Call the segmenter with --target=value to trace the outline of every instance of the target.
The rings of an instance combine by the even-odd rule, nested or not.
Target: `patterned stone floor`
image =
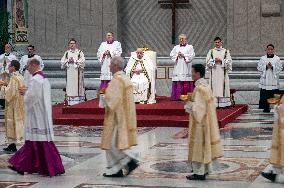
[[[131,176],[121,179],[109,179],[102,177],[106,163],[103,151],[99,147],[102,127],[84,127],[62,126],[55,126],[56,144],[58,146],[66,171],[65,175],[52,178],[35,175],[28,175],[22,176],[14,173],[7,168],[7,161],[10,156],[0,151],[0,188],[4,187],[23,188],[42,188],[46,187],[59,188],[119,188],[123,187],[140,188],[180,188],[184,187],[191,188],[266,188],[276,188],[284,187],[284,177],[280,176],[276,184],[271,183],[260,176],[260,172],[264,170],[268,170],[270,166],[267,159],[270,151],[273,117],[272,113],[268,114],[264,114],[253,106],[251,106],[249,112],[243,115],[220,131],[225,152],[225,156],[218,161],[219,165],[214,167],[214,173],[210,175],[206,181],[200,182],[186,181],[185,176],[191,171],[191,167],[187,162],[187,139],[171,139],[172,135],[181,130],[180,128],[140,128],[138,132],[138,139],[139,145],[134,148],[140,155],[141,162],[139,167]],[[5,146],[5,135],[3,124],[0,124],[0,150]]]

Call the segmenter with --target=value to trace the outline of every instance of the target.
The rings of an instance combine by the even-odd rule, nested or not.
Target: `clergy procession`
[[[45,67],[42,59],[36,52],[36,47],[32,45],[27,46],[27,54],[21,57],[16,57],[10,44],[5,44],[5,53],[0,56],[1,86],[0,105],[5,111],[5,121],[6,147],[2,150],[9,154],[13,154],[9,159],[9,168],[21,175],[37,173],[49,177],[65,174],[63,162],[55,143],[52,114],[51,86],[44,72]],[[208,49],[206,60],[201,64],[194,63],[195,55],[194,46],[189,43],[186,34],[179,34],[178,39],[179,43],[175,45],[169,55],[173,65],[170,101],[176,101],[184,105],[184,109],[189,115],[188,128],[184,129],[183,136],[188,137],[187,153],[188,165],[192,167],[192,172],[186,176],[186,180],[205,180],[219,164],[218,160],[224,156],[224,149],[222,145],[216,109],[225,109],[234,105],[230,85],[230,75],[234,64],[229,49],[224,48],[221,37],[212,38],[212,49]],[[134,49],[127,61],[122,56],[123,49],[121,43],[115,40],[113,32],[108,32],[104,41],[99,46],[96,56],[101,67],[100,80],[100,85],[97,90],[100,108],[104,108],[104,115],[103,130],[101,138],[101,149],[105,150],[106,168],[103,176],[110,178],[128,176],[140,166],[139,152],[133,147],[138,144],[137,139],[138,129],[137,122],[136,105],[149,106],[159,103],[156,93],[156,76],[157,66],[155,61],[156,55],[142,48]],[[280,58],[275,54],[275,48],[273,44],[268,44],[266,48],[266,54],[260,58],[257,68],[260,74],[259,91],[259,108],[265,113],[274,112],[275,119],[269,161],[272,165],[270,170],[262,172],[262,176],[273,182],[277,181],[277,176],[284,172],[284,150],[283,146],[284,138],[284,98],[281,99],[280,81],[279,76],[283,68]],[[66,84],[64,104],[69,107],[87,102],[84,75],[86,59],[83,51],[78,48],[76,39],[72,38],[68,41],[67,48],[60,61],[62,72],[66,72]],[[277,102],[271,102],[275,95],[279,95]]]

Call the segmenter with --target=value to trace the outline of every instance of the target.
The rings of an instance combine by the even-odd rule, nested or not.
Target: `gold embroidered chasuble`
[[[19,88],[23,86],[24,86],[24,79],[22,75],[17,72],[16,72],[11,75],[9,83],[7,87],[5,87],[5,99],[6,103],[5,114],[5,120],[6,134],[7,138],[12,140],[15,141],[19,141],[21,140],[23,136],[24,122],[24,98],[19,92]]]
[[[116,146],[119,150],[123,150],[128,149],[132,146],[137,145],[136,136],[137,126],[136,115],[136,111],[133,94],[133,87],[131,82],[129,78],[121,71],[113,75],[113,77],[106,90],[105,97],[106,108],[105,109],[104,125],[102,137],[101,148],[106,150],[111,149],[111,142],[114,129],[117,125],[117,146]]]
[[[276,119],[273,128],[272,140],[272,144],[270,158],[270,163],[277,167],[284,168],[284,97],[281,98],[280,104],[276,109]]]
[[[201,79],[196,82],[196,87],[194,90],[192,97],[192,105],[190,114],[189,133],[189,151],[188,160],[192,162],[196,162],[204,164],[209,164],[215,159],[219,158],[223,156],[223,152],[221,143],[219,130],[216,113],[216,109],[214,101],[214,97],[210,88],[207,84],[201,82],[207,82],[203,79]]]

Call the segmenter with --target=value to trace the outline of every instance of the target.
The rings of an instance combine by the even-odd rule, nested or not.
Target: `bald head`
[[[5,47],[5,53],[11,53],[12,47],[10,44],[6,44]]]
[[[113,32],[109,32],[106,34],[106,38],[107,42],[111,42],[109,43],[113,42],[114,38],[114,33]]]
[[[27,66],[27,70],[32,74],[33,74],[38,71],[40,70],[40,61],[35,58],[33,58],[29,60]]]
[[[40,66],[40,61],[38,59],[34,58],[30,59],[28,63],[33,64]]]
[[[181,45],[185,45],[187,42],[187,36],[184,34],[180,34],[179,37],[179,44]]]
[[[144,53],[143,48],[137,48],[136,52],[137,56],[138,59],[142,59],[144,55]]]

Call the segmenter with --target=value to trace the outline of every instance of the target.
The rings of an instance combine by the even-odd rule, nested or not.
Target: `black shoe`
[[[136,169],[139,165],[136,161],[132,159],[127,165],[128,167],[128,173],[127,176],[129,174]]]
[[[194,175],[189,175],[185,177],[189,180],[206,180],[206,176],[205,175],[201,175],[193,174]]]
[[[7,147],[2,149],[7,153],[11,153],[9,154],[14,153],[17,151],[16,144],[14,143],[11,144]]]
[[[275,182],[277,175],[278,174],[274,174],[272,171],[268,173],[266,172],[262,172],[261,175],[265,178],[273,182]]]
[[[8,166],[8,168],[16,172],[21,175],[24,175],[24,172],[22,171],[17,170],[14,166]]]
[[[264,109],[263,112],[265,113],[269,113],[270,111],[270,109]]]
[[[123,171],[121,170],[115,174],[109,175],[108,176],[105,172],[103,175],[105,177],[123,177]]]

